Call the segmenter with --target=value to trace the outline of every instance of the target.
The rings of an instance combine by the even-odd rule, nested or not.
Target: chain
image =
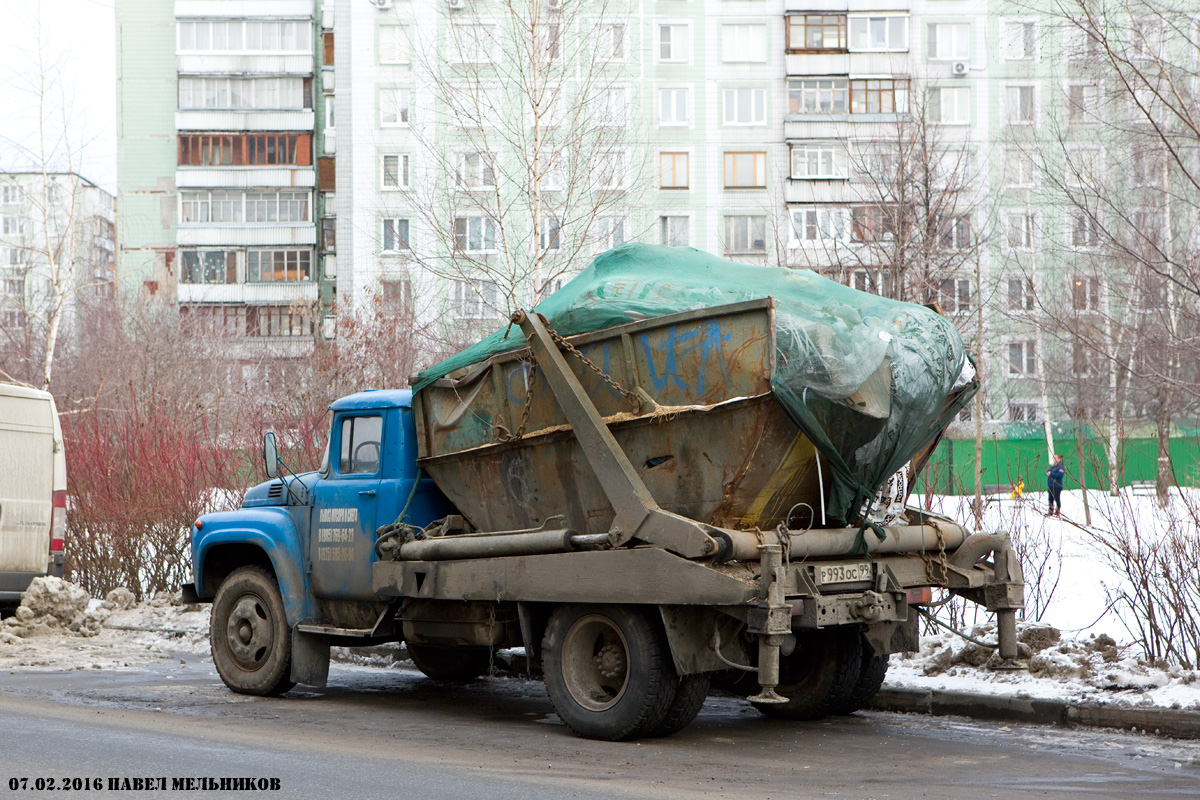
[[[588,368],[598,375],[607,385],[630,401],[635,408],[640,408],[642,400],[636,393],[627,390],[618,383],[606,372],[583,355],[581,351],[555,331],[547,327],[548,332],[553,340],[563,349],[575,356]]]
[[[636,409],[641,407],[642,399],[635,393],[627,390],[618,383],[607,373],[582,354],[580,350],[552,329],[547,326],[547,331],[552,339],[560,349],[572,354],[588,368],[597,374],[607,385],[630,401]],[[536,369],[537,363],[531,348],[529,377],[526,389],[526,396],[519,424],[515,432],[505,433],[503,426],[496,425],[500,442],[507,443],[521,439],[525,432],[529,419],[533,395],[533,388],[537,373]]]
[[[945,584],[948,579],[948,569],[946,555],[945,534],[937,523],[931,520],[927,523],[932,526],[936,532],[938,545],[938,554],[935,558],[932,554],[924,553],[927,576],[932,583],[939,584]],[[936,573],[940,572],[940,576]]]
[[[533,389],[536,378],[536,360],[532,360],[532,355],[526,388],[526,396],[517,430],[513,433],[499,433],[499,442],[506,443],[521,439],[525,432],[529,420],[533,394]],[[497,425],[497,431],[504,431],[503,426]]]

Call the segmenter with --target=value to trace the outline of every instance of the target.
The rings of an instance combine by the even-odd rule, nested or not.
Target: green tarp
[[[796,423],[827,458],[835,474],[827,513],[836,523],[856,522],[866,501],[873,499],[880,485],[927,445],[968,401],[979,385],[958,333],[950,322],[925,307],[862,293],[808,271],[737,264],[697,250],[634,243],[620,246],[599,256],[579,275],[535,308],[559,334],[572,335],[650,317],[768,297],[776,301],[777,367],[771,390]],[[515,326],[497,332],[420,374],[414,391],[451,372],[524,345],[522,332]],[[947,399],[965,385],[951,403]]]

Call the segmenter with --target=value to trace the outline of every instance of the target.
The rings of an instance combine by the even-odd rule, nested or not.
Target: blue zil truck
[[[857,453],[901,413],[888,388],[903,371],[889,364],[822,411],[810,395],[804,401],[825,422],[848,414],[841,445],[784,407],[776,301],[762,298],[644,318],[564,336],[542,314],[517,312],[511,322],[525,340],[407,390],[363,391],[332,403],[328,449],[318,472],[280,475],[274,435],[265,436],[264,455],[270,480],[248,490],[239,510],[203,515],[192,530],[193,583],[184,588],[189,602],[212,602],[211,648],[218,673],[233,692],[278,696],[297,684],[326,685],[330,646],[403,641],[416,667],[432,679],[455,683],[484,675],[497,649],[522,648],[541,673],[557,715],[578,735],[614,741],[669,734],[690,724],[714,683],[742,694],[766,715],[798,720],[852,712],[868,703],[883,681],[889,652],[917,649],[918,610],[938,589],[956,593],[997,612],[999,657],[1016,658],[1015,615],[1022,602],[1021,575],[1006,534],[971,534],[950,520],[904,504],[910,483],[945,424],[945,413],[903,458],[904,466],[871,497],[845,498],[845,437],[860,437]],[[952,416],[973,387],[948,380],[938,408]]]

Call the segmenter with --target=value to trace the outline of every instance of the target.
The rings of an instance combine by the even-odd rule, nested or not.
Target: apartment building
[[[81,305],[112,299],[115,279],[114,242],[114,196],[77,173],[37,172],[0,172],[0,368],[13,377],[35,383],[41,380],[42,361],[51,316],[61,314],[58,332],[59,342],[69,342],[81,318]]]
[[[120,228],[122,289],[127,293],[158,295],[176,303],[185,323],[225,335],[235,342],[230,356],[251,361],[263,356],[292,357],[310,353],[318,333],[323,264],[318,242],[323,202],[318,193],[318,175],[325,148],[318,115],[323,111],[323,50],[313,0],[256,0],[242,4],[217,0],[179,0],[175,4],[122,0],[117,3],[121,222]]]

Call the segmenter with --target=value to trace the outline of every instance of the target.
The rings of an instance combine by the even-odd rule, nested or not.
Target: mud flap
[[[293,627],[292,635],[291,672],[290,677],[293,682],[319,688],[326,688],[330,661],[330,645],[327,637],[319,634],[303,633]]]

